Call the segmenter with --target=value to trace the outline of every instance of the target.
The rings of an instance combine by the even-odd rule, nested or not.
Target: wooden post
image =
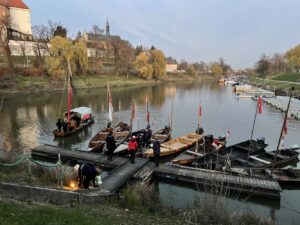
[[[276,152],[273,162],[271,173],[272,176],[274,168],[275,167],[275,163],[277,159],[277,156],[279,152],[279,148],[281,141],[284,128],[286,124],[285,124],[287,119],[288,113],[290,106],[291,101],[294,91],[294,87],[292,87],[292,93],[290,95],[289,100],[286,111],[282,126],[278,142],[276,150]]]
[[[3,95],[0,107],[0,111],[1,113],[3,103],[4,101],[4,97]]]
[[[173,112],[174,104],[174,100],[175,94],[173,89],[172,101],[171,112],[170,130],[171,134],[172,133],[173,127]]]

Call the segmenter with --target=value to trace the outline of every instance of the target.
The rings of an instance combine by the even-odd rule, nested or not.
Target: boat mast
[[[262,97],[260,95],[257,102],[257,105],[254,118],[253,124],[251,132],[250,141],[250,145],[248,150],[248,154],[247,161],[249,160],[250,153],[250,149],[251,149],[253,142],[252,144],[253,139],[253,135],[256,122],[257,115],[259,110],[259,105],[263,103],[260,103]]]
[[[67,60],[68,74],[67,72],[68,76],[68,109],[67,114],[68,126],[69,128],[70,122],[70,115],[71,117],[70,113],[72,105],[72,94],[71,79],[72,73],[70,64]]]
[[[172,101],[171,114],[170,129],[170,133],[172,133],[173,127],[173,116],[174,102],[175,93],[173,92],[175,92],[173,89]]]
[[[0,111],[1,113],[3,103],[4,101],[4,97],[3,95],[0,107]]]
[[[282,126],[280,134],[278,141],[277,147],[276,149],[276,153],[274,158],[272,167],[271,174],[273,174],[274,166],[275,168],[275,163],[277,159],[277,156],[279,152],[279,149],[282,138],[283,132],[285,128],[287,120],[288,114],[288,113],[290,106],[291,100],[294,93],[294,87],[291,88],[292,91],[289,97],[289,100],[285,114],[285,115]]]

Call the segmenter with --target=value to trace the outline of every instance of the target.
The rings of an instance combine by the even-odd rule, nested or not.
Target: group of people
[[[97,165],[90,163],[85,163],[78,167],[78,176],[79,180],[78,187],[88,189],[91,183],[94,187],[97,187],[96,178],[97,175],[98,177],[101,173],[101,169],[95,166]],[[113,131],[110,127],[110,125],[108,125],[107,130],[109,133],[106,139],[107,157],[108,160],[112,160],[113,153],[116,147],[116,141],[113,135]],[[131,163],[135,163],[135,156],[141,144],[138,143],[137,138],[137,137],[133,135],[130,139],[128,143],[128,147],[129,157]],[[155,141],[154,140],[152,149],[153,147],[155,165],[159,167],[160,147],[160,143],[159,141]],[[151,144],[144,141],[145,145],[145,146],[149,146]],[[146,132],[150,131],[150,127],[146,127]],[[146,135],[151,134],[152,136],[152,131],[151,133],[149,132],[150,133],[146,133]],[[149,140],[150,142],[151,137],[151,135]]]
[[[69,132],[67,131],[71,131],[75,128],[79,126],[81,122],[81,118],[77,116],[75,116],[70,119],[70,122],[68,122],[67,118],[64,118],[63,122],[61,118],[59,118],[56,124],[57,128],[57,129],[59,132],[63,131],[65,133]]]

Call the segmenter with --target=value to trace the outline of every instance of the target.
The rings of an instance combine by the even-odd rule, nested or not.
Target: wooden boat
[[[151,138],[151,142],[153,142],[157,140],[158,141],[161,143],[163,143],[169,140],[171,136],[171,131],[170,127],[166,126],[165,128],[161,129],[153,134]]]
[[[65,133],[63,129],[60,131],[57,129],[53,131],[54,136],[57,137],[66,137],[71,135],[81,130],[85,127],[93,123],[94,121],[94,119],[92,115],[92,111],[91,108],[87,107],[80,107],[72,109],[70,112],[66,112],[63,115],[67,122],[68,114],[69,113],[69,121],[70,121],[66,132]]]
[[[187,150],[183,152],[178,156],[174,159],[172,161],[173,164],[185,165],[189,165],[190,164],[197,159],[198,159],[210,153],[215,153],[225,147],[226,142],[226,138],[222,137],[217,138],[219,139],[214,139],[214,142],[212,143],[208,140],[213,136],[211,135],[207,135],[198,142],[198,147],[197,145],[192,148]]]
[[[219,165],[226,164],[228,160],[231,160],[239,157],[240,158],[245,158],[249,155],[254,155],[265,151],[264,150],[268,145],[264,142],[263,138],[258,140],[249,140],[232,145],[233,146],[226,147],[222,149],[216,153],[212,153],[205,155],[205,156],[198,159],[193,162],[192,165],[196,167],[208,167],[212,169],[217,165]]]
[[[288,163],[293,161],[294,160],[298,159],[298,155],[300,154],[296,151],[294,151],[298,149],[290,148],[288,149],[284,149],[280,150],[278,154],[276,154],[276,150],[274,151],[264,152],[256,155],[252,155],[246,158],[242,158],[238,157],[232,160],[231,161],[231,167],[235,167],[235,168],[239,167],[243,167],[266,168],[277,167]]]
[[[190,148],[196,144],[196,142],[197,142],[203,138],[204,136],[203,134],[201,135],[195,133],[191,133],[180,137],[179,137],[161,144],[160,152],[160,156],[163,157],[163,156],[167,156],[178,153],[185,150]],[[144,150],[141,156],[145,158],[149,158],[154,157],[153,150],[154,149],[151,148]]]
[[[300,169],[298,168],[288,167],[286,168],[277,168],[273,169],[249,168],[232,168],[231,171],[232,173],[237,174],[241,176],[247,176],[260,177],[260,178],[276,180],[282,185],[300,185]]]
[[[89,143],[89,151],[92,152],[102,152],[106,142],[106,139],[108,135],[111,128],[105,128],[100,131],[93,137]],[[120,122],[117,126],[112,129],[113,133],[113,135],[116,141],[116,145],[118,146],[128,140],[128,139],[130,135],[130,130],[128,126],[124,123]]]

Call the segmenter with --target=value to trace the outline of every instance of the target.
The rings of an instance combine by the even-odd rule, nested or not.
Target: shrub
[[[21,73],[23,76],[34,77],[40,77],[44,75],[44,71],[42,69],[36,68],[26,68],[22,70]]]

